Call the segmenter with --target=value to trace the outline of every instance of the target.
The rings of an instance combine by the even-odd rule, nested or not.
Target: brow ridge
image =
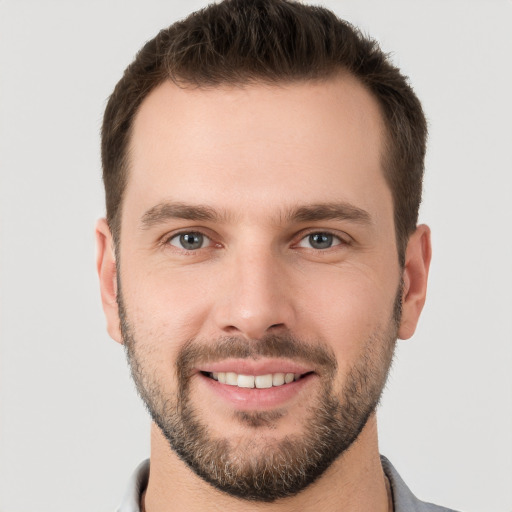
[[[171,219],[180,219],[196,221],[217,221],[225,216],[219,214],[214,208],[203,205],[194,205],[178,202],[162,202],[152,207],[144,213],[141,219],[141,225],[143,229],[147,229]]]
[[[366,211],[349,203],[341,202],[331,203],[314,204],[305,206],[301,206],[290,212],[288,218],[290,221],[301,222],[312,222],[326,220],[336,220],[349,221],[362,224],[372,224],[372,220],[370,214]]]
[[[373,224],[370,214],[366,211],[349,203],[343,202],[329,202],[300,206],[288,209],[280,216],[281,220],[287,223],[293,223],[314,222],[326,220],[337,220],[348,221],[363,224]],[[152,207],[144,213],[141,219],[141,225],[143,229],[148,229],[154,226],[172,219],[180,219],[203,222],[226,222],[229,216],[227,212],[219,211],[208,205],[194,205],[180,202],[164,201]]]

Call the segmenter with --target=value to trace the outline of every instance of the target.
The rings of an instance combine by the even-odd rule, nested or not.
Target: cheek
[[[156,351],[161,361],[174,361],[177,354],[184,342],[197,336],[201,328],[201,320],[208,310],[208,294],[200,281],[192,276],[182,276],[178,273],[168,272],[161,272],[153,269],[146,272],[137,274],[123,275],[122,280],[122,292],[128,321],[139,344],[152,351],[152,359],[157,360]]]
[[[387,332],[393,316],[393,309],[397,288],[394,278],[388,282],[374,278],[374,274],[354,268],[333,273],[331,268],[320,282],[330,283],[326,286],[316,286],[306,294],[302,294],[302,303],[300,308],[302,328],[306,330],[308,337],[319,337],[329,344],[335,352],[340,370],[349,368],[362,353],[369,339]]]
[[[213,285],[205,280],[203,276],[192,275],[167,269],[153,268],[149,271],[123,276],[122,281],[122,289],[128,322],[135,341],[135,356],[140,369],[140,377],[156,397],[177,396],[179,377],[176,365],[181,350],[187,341],[200,336],[206,319],[211,308]]]

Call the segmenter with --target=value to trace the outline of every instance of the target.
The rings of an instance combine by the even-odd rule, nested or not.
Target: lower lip
[[[240,410],[266,410],[285,405],[289,401],[297,398],[308,387],[316,380],[317,376],[314,374],[309,374],[291,383],[264,389],[252,388],[243,388],[221,383],[200,373],[198,375],[202,383],[207,386],[213,392],[230,403],[236,408]]]

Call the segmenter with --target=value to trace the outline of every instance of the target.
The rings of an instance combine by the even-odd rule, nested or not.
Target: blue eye
[[[319,250],[323,250],[328,249],[334,246],[342,244],[340,238],[330,233],[326,232],[316,232],[310,234],[302,239],[298,245],[301,247],[311,248]]]
[[[184,250],[191,251],[197,250],[203,248],[209,243],[210,239],[201,233],[197,232],[184,232],[178,234],[174,236],[169,240],[169,244]]]

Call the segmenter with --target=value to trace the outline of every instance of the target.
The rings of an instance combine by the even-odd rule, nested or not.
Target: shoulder
[[[381,456],[381,461],[384,472],[389,480],[391,485],[393,495],[394,509],[395,512],[455,512],[457,511],[430,503],[424,502],[420,500],[412,493],[396,470],[387,458]]]
[[[121,505],[116,512],[140,512],[140,500],[142,492],[146,489],[149,476],[149,470],[150,464],[148,458],[138,466],[132,475],[129,482]]]

